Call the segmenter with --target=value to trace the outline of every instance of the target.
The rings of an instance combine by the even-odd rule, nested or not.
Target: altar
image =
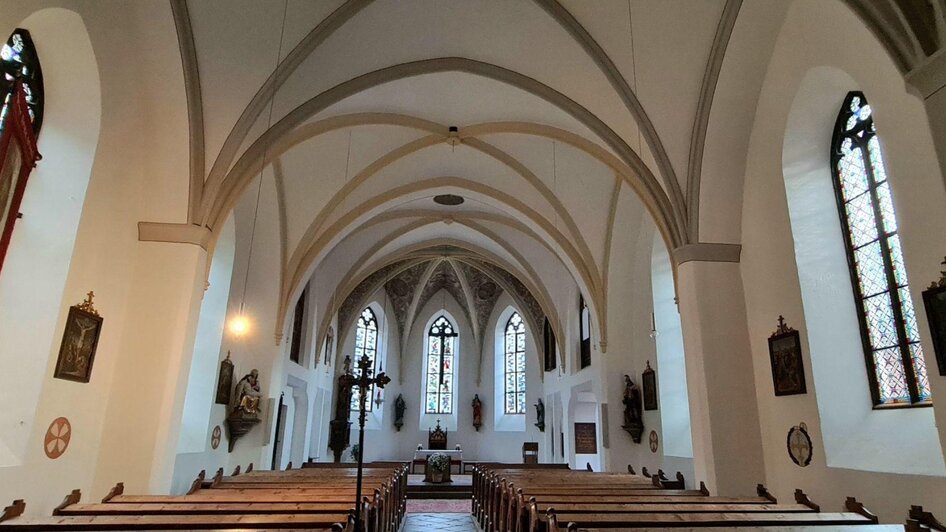
[[[425,466],[425,472],[428,458],[434,454],[442,454],[448,456],[450,460],[451,470],[455,464],[457,467],[457,474],[462,473],[463,469],[463,450],[448,450],[426,449],[418,449],[415,452],[411,465],[411,474],[415,473],[415,466],[420,465]]]

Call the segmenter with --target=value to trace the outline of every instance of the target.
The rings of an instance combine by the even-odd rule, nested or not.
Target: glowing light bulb
[[[242,315],[238,315],[231,320],[229,326],[231,333],[238,337],[242,336],[248,332],[249,328],[249,321],[246,317]]]

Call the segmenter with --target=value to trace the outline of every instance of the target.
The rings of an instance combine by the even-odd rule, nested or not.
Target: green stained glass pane
[[[878,138],[874,135],[868,142],[868,152],[871,165],[873,172],[873,181],[877,183],[885,182],[887,178],[885,170]]]
[[[862,297],[868,297],[888,289],[888,284],[886,274],[885,265],[882,256],[879,242],[873,242],[854,251],[855,257],[856,269]]]
[[[873,354],[880,398],[882,403],[899,402],[908,402],[910,398],[899,348],[895,347],[876,351]]]
[[[437,394],[427,394],[425,412],[428,413],[437,413]]]
[[[908,341],[917,343],[920,339],[915,310],[908,287],[904,287],[897,290],[901,301],[901,307],[906,329]]]
[[[870,194],[866,193],[849,200],[845,205],[852,246],[857,248],[877,239],[878,237],[873,207]]]
[[[879,349],[899,345],[899,339],[894,320],[893,310],[889,293],[882,293],[864,300],[864,304],[871,344],[874,349]]]
[[[896,282],[900,287],[908,284],[907,274],[905,268],[900,239],[898,235],[894,235],[888,238],[888,246],[890,251],[891,261],[893,265]]]
[[[920,400],[927,400],[931,399],[931,393],[925,360],[923,355],[922,346],[918,343],[914,343],[909,345],[912,360],[916,375],[917,384]]]
[[[861,150],[853,145],[853,141],[849,138],[842,140],[841,151],[841,157],[837,164],[838,173],[840,178],[842,193],[845,201],[849,200],[867,191],[868,189],[868,184],[865,164]]]
[[[897,223],[889,186],[889,183],[885,182],[877,187],[877,192],[879,203],[879,207],[883,222],[884,230],[887,234],[897,231]]]

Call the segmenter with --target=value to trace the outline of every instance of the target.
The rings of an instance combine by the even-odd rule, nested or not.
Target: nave
[[[529,527],[530,497],[520,501],[508,489],[536,489],[536,528],[549,525],[544,489],[563,484],[571,498],[554,503],[559,529],[720,524],[697,515],[724,513],[749,524],[765,507],[758,485],[779,502],[769,513],[859,527],[860,504],[883,526],[904,526],[911,511],[930,526],[946,512],[946,307],[946,5],[938,0],[4,0],[0,2],[0,403],[0,507],[11,507],[1,527],[51,519],[152,522],[167,518],[181,528],[295,520],[319,530],[369,519],[388,529],[410,526],[408,508],[443,510],[464,499],[478,528]],[[671,509],[621,496],[651,489],[682,490]],[[357,510],[357,463],[371,464],[366,487],[373,518]],[[120,484],[125,497],[154,497],[134,508],[96,502]],[[51,515],[125,508],[127,515]],[[622,492],[614,502],[589,500],[610,489]],[[228,492],[258,499],[214,502]],[[75,489],[82,499],[56,510]],[[797,489],[821,511],[796,500]]]

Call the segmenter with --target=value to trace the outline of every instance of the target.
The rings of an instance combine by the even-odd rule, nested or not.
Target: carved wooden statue
[[[624,423],[621,427],[630,434],[635,443],[640,443],[644,427],[642,419],[642,405],[640,388],[632,381],[628,375],[624,375],[625,387],[624,396],[622,401],[624,405]]]
[[[394,425],[399,432],[403,424],[404,415],[406,408],[406,404],[401,394],[399,394],[395,401],[395,414]]]
[[[535,404],[537,419],[535,426],[543,433],[545,429],[545,407],[540,397],[536,405]]]
[[[473,417],[473,421],[472,423],[475,429],[478,431],[482,425],[482,403],[477,394],[476,393],[472,401]]]

